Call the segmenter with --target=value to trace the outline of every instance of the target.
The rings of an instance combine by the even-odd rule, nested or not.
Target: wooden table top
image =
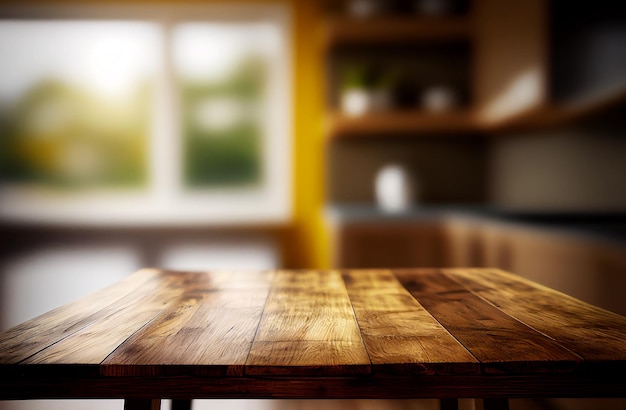
[[[502,271],[491,269],[454,269],[232,272],[191,273],[145,269],[108,288],[0,333],[0,399],[83,397],[175,397],[388,398],[527,397],[531,396],[594,397],[626,396],[626,318]]]

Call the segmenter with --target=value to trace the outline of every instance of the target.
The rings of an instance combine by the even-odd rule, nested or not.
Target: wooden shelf
[[[485,130],[491,132],[522,131],[534,131],[563,126],[583,120],[610,110],[615,107],[622,105],[626,105],[626,86],[622,89],[612,90],[597,93],[594,95],[564,103],[558,104],[548,104],[532,108],[518,114],[492,124],[485,125]]]
[[[601,90],[584,98],[580,98],[563,105],[560,109],[562,111],[561,115],[565,117],[566,120],[571,122],[586,118],[612,109],[613,108],[626,105],[626,84],[623,86],[606,90]]]
[[[336,138],[366,136],[378,136],[404,134],[415,134],[432,135],[436,134],[473,133],[481,130],[471,110],[458,110],[441,113],[430,113],[419,111],[403,111],[365,114],[361,116],[352,117],[341,113],[336,113],[331,116],[329,126],[329,138]]]
[[[326,27],[326,41],[329,46],[349,44],[360,45],[367,45],[393,43],[403,43],[419,41],[447,41],[468,39],[471,35],[471,26],[469,18],[465,17],[431,18],[407,17],[388,17],[384,18],[365,19],[343,18],[337,18],[328,23]]]
[[[494,122],[487,122],[480,119],[479,113],[469,110],[461,110],[439,113],[431,113],[415,110],[365,114],[361,116],[348,116],[340,112],[331,113],[329,117],[328,132],[330,138],[346,138],[363,136],[376,137],[384,137],[388,135],[404,135],[417,136],[484,133],[497,134],[505,132],[528,131],[538,131],[563,126],[580,121],[622,105],[626,105],[626,88],[618,90],[614,90],[563,104],[549,104],[533,107],[511,116]]]

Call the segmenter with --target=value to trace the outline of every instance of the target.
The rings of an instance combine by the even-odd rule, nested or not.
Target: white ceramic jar
[[[413,178],[405,167],[397,164],[390,164],[381,168],[376,175],[375,186],[375,196],[379,207],[386,212],[400,212],[405,211],[411,207],[415,199],[416,195]]]

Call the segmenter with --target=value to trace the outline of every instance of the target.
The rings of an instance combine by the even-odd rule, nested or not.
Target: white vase
[[[342,112],[349,116],[359,116],[364,114],[369,111],[371,103],[370,100],[370,96],[368,90],[364,88],[351,88],[343,91],[341,95],[341,106]]]
[[[414,184],[410,174],[406,168],[396,164],[391,164],[385,166],[378,171],[375,182],[375,194],[378,206],[385,212],[401,212],[411,208],[415,198]]]
[[[372,112],[380,112],[389,110],[391,103],[391,95],[389,91],[385,89],[379,89],[371,90],[364,88],[351,88],[343,91],[341,95],[341,106],[342,112],[349,116],[360,116]]]

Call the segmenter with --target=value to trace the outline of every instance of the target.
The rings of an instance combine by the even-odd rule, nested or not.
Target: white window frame
[[[149,186],[146,192],[130,193],[101,192],[78,193],[46,192],[26,186],[5,186],[0,189],[0,220],[66,226],[202,226],[279,225],[289,223],[292,215],[292,133],[291,12],[287,4],[223,4],[167,5],[34,5],[0,6],[0,19],[31,20],[73,20],[132,21],[154,23],[164,28],[163,63],[158,76],[155,119],[150,137],[149,166]],[[271,22],[281,31],[281,63],[269,70],[271,86],[278,90],[272,102],[284,116],[268,120],[262,155],[263,173],[266,177],[261,191],[227,189],[187,190],[183,188],[182,167],[182,132],[178,99],[175,93],[173,64],[170,46],[170,29],[178,23],[220,23]],[[169,111],[172,115],[161,115]]]

